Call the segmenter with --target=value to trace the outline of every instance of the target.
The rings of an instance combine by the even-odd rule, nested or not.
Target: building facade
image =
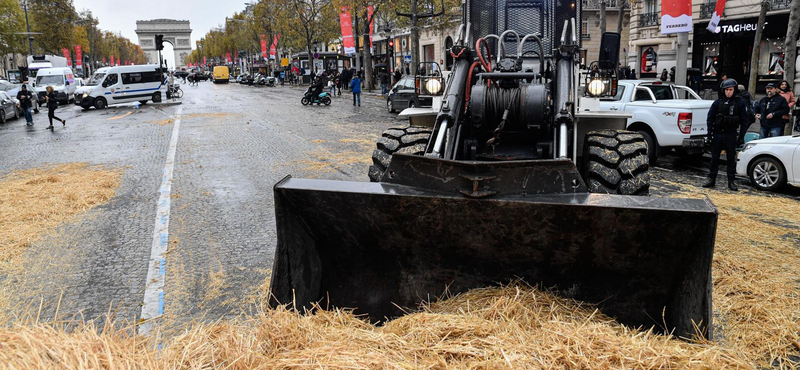
[[[601,23],[600,6],[601,0],[582,0],[582,16],[581,35],[583,52],[582,56],[582,64],[587,65],[593,61],[597,60],[599,56],[602,33],[600,27]],[[618,21],[620,14],[620,6],[625,5],[622,10],[623,21],[620,36],[621,43],[619,53],[619,62],[625,66],[628,47],[627,43],[630,38],[630,6],[626,5],[625,0],[605,0],[606,6],[606,32],[617,32]]]
[[[693,31],[689,33],[688,68],[694,67],[701,75],[702,88],[715,89],[719,84],[723,72],[743,85],[748,85],[751,68],[757,69],[757,90],[761,92],[766,84],[786,79],[783,74],[785,66],[783,44],[786,34],[791,0],[769,0],[769,7],[763,32],[758,62],[752,66],[750,61],[760,8],[760,2],[749,0],[728,0],[719,27],[713,32],[706,29],[716,4],[716,0],[693,0]],[[663,70],[668,70],[675,65],[677,35],[660,35],[661,0],[640,0],[632,4],[630,37],[628,53],[628,62],[640,78],[657,78]],[[800,74],[795,74],[794,81],[800,81]],[[799,59],[794,62],[800,67]]]

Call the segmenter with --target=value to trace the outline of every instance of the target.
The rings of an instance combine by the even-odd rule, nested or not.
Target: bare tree
[[[748,87],[748,91],[754,94],[756,89],[756,84],[760,49],[767,10],[769,6],[769,2],[765,0],[761,1],[761,8],[758,21],[750,62],[750,70]],[[723,71],[724,73],[728,71]]]
[[[793,90],[796,71],[795,67],[796,65],[797,52],[798,30],[800,30],[800,1],[792,1],[784,47],[785,53],[784,63],[785,67],[785,78],[789,83]]]
[[[396,16],[409,18],[411,31],[410,40],[412,63],[413,68],[416,68],[420,61],[419,54],[419,21],[422,19],[436,17],[443,15],[445,11],[444,0],[442,0],[442,9],[438,12],[432,12],[421,14],[419,11],[418,0],[411,0],[410,12],[396,12]]]

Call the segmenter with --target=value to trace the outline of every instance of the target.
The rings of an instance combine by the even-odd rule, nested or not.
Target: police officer
[[[711,161],[709,179],[702,187],[707,188],[714,188],[716,184],[716,179],[718,172],[720,155],[722,150],[726,150],[728,186],[731,191],[738,191],[735,181],[736,149],[737,141],[742,140],[746,130],[746,125],[748,120],[745,102],[735,94],[738,84],[734,79],[726,79],[721,86],[725,94],[713,103],[709,111],[707,119],[708,135],[708,140],[711,144]]]

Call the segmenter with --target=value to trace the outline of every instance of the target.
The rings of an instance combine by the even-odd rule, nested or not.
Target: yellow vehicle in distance
[[[214,83],[228,83],[229,81],[229,70],[227,66],[215,66],[213,72],[214,79]]]

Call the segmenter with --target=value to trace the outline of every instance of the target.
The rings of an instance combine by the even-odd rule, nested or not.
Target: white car
[[[800,186],[800,136],[781,136],[751,141],[744,145],[742,151],[738,154],[736,170],[738,175],[749,177],[753,185],[760,190],[776,191],[787,183],[796,186]]]
[[[618,83],[617,95],[601,99],[599,106],[601,111],[624,111],[632,114],[627,123],[628,130],[640,132],[646,141],[651,164],[655,163],[658,156],[672,149],[691,155],[701,155],[706,135],[706,118],[713,101],[701,99],[694,91],[687,87],[671,84],[665,84],[659,81],[623,80]]]

